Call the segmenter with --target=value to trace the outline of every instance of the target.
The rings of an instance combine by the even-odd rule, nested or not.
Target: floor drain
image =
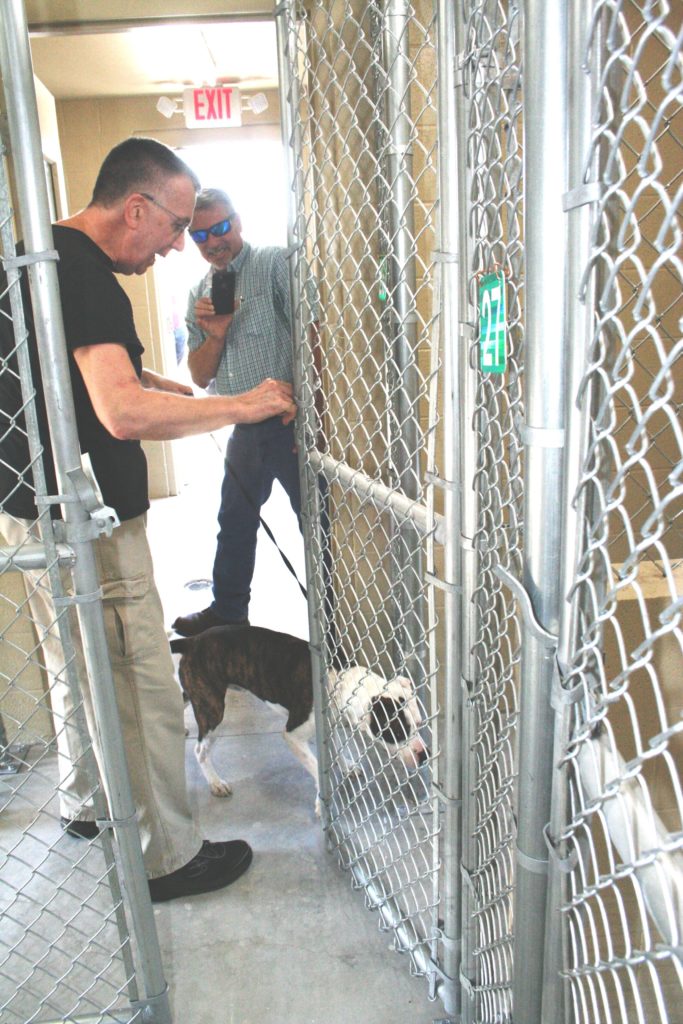
[[[197,579],[188,581],[185,585],[185,589],[192,591],[196,591],[210,588],[212,585],[212,581],[208,579]]]

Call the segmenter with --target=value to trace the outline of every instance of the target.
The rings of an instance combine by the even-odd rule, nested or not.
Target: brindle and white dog
[[[223,720],[227,690],[233,688],[248,690],[263,701],[281,706],[289,712],[283,736],[294,755],[318,784],[318,763],[308,744],[315,732],[310,652],[307,642],[294,636],[255,626],[224,626],[211,629],[194,637],[171,639],[170,646],[173,653],[180,653],[179,676],[182,688],[193,709],[198,729],[196,757],[214,796],[229,796],[232,787],[218,775],[211,759],[211,748],[215,739],[215,731]],[[411,682],[405,676],[387,680],[363,667],[355,666],[337,672],[332,669],[328,675],[331,702],[347,727],[360,729],[369,743],[380,742],[410,770],[415,770],[427,760],[427,749],[419,734],[423,718]]]

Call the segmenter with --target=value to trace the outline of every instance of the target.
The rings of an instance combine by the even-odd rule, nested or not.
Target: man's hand
[[[214,310],[213,304],[209,297],[203,297],[198,299],[195,305],[195,317],[198,325],[203,332],[210,338],[224,340],[234,314],[229,314],[217,315]]]
[[[143,368],[142,372],[141,381],[143,387],[174,394],[193,396],[194,393],[191,387],[178,381],[163,376],[155,372]]]
[[[285,425],[289,423],[296,417],[297,408],[293,398],[292,386],[287,383],[268,378],[254,389],[235,397],[235,401],[240,401],[240,413],[237,422],[248,423],[256,423],[274,416],[279,415]]]

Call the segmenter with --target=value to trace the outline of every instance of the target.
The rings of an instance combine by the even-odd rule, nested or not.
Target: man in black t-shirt
[[[159,256],[182,248],[199,184],[194,174],[171,150],[152,139],[134,138],[115,146],[102,165],[89,206],[54,227],[54,247],[59,252],[58,276],[80,445],[90,460],[105,503],[116,510],[122,525],[95,542],[114,679],[151,897],[157,901],[218,889],[237,879],[249,865],[252,851],[244,841],[203,843],[193,824],[185,787],[183,707],[172,664],[145,531],[144,516],[149,504],[146,461],[140,440],[172,439],[212,430],[233,423],[253,423],[279,414],[288,423],[296,413],[289,384],[269,380],[243,395],[193,397],[191,389],[142,368],[143,347],[136,333],[131,304],[114,274],[143,274]],[[35,535],[36,506],[26,436],[12,340],[5,324],[0,333],[3,357],[10,357],[9,369],[0,375],[0,530],[11,545]],[[63,825],[72,836],[97,833],[83,786],[69,763],[69,743],[77,744],[68,727],[58,729]],[[72,709],[66,685],[55,676],[61,663],[48,635],[56,617],[50,598],[33,591],[32,612],[40,628],[55,717],[68,724]],[[28,287],[25,273],[22,286],[41,438],[44,445],[48,494],[57,494]],[[84,706],[98,754],[91,699],[86,682],[83,687]],[[81,679],[85,679],[75,617],[74,628]]]

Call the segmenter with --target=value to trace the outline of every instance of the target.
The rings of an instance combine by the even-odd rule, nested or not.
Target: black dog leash
[[[269,538],[275,546],[283,562],[296,581],[303,596],[307,601],[307,591],[299,579],[293,566],[285,554],[279,546],[273,533],[268,525],[260,514],[260,510],[244,486],[238,475],[226,455],[225,462],[228,470],[235,481],[248,504],[257,512],[260,524]],[[222,455],[222,450],[215,437],[212,432],[211,436]]]

